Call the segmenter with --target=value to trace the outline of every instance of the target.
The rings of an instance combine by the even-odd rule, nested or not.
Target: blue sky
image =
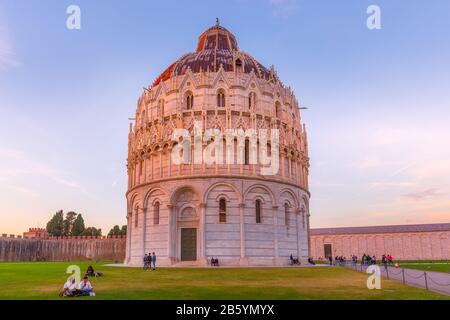
[[[312,227],[442,222],[450,221],[450,13],[450,2],[446,0],[424,1],[349,0],[345,1],[257,0],[204,1],[4,0],[0,2],[0,182],[0,233],[20,233],[31,226],[42,226],[59,208],[83,213],[87,224],[101,227],[106,231],[115,224],[125,224],[126,167],[128,117],[133,116],[143,86],[147,86],[171,63],[183,54],[194,50],[199,35],[219,17],[222,24],[235,34],[241,47],[267,66],[274,64],[283,82],[293,88],[301,104],[310,108],[301,115],[308,128],[311,163],[310,174]],[[81,6],[82,30],[71,31],[66,28],[66,9],[71,3]],[[366,26],[366,9],[372,3],[381,7],[383,29],[369,31]]]

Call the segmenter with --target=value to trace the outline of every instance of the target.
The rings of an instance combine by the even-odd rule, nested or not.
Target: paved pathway
[[[387,269],[383,266],[380,266],[381,274],[384,278],[388,278],[391,280],[396,280],[401,281],[409,285],[424,288],[426,289],[428,286],[428,290],[448,295],[450,295],[450,273],[437,272],[433,271],[427,271],[412,269],[389,267]],[[359,263],[356,267],[356,270],[360,271],[365,272],[368,266],[361,266]],[[350,268],[355,269],[355,266],[350,265],[346,265]]]

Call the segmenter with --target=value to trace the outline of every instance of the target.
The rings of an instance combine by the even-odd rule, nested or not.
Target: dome
[[[198,73],[202,71],[206,71],[217,72],[222,65],[224,71],[229,72],[234,71],[235,61],[241,58],[242,72],[247,73],[251,73],[253,69],[257,77],[268,80],[270,79],[271,71],[258,62],[250,55],[244,52],[240,51],[235,37],[229,30],[217,24],[201,34],[199,38],[196,51],[191,53],[186,54],[179,58],[176,62],[172,64],[153,82],[152,87],[158,85],[161,81],[165,81],[169,79],[173,76],[177,76],[185,74],[189,68],[194,73]]]

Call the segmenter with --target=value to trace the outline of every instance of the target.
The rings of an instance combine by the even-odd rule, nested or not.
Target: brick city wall
[[[28,239],[18,236],[10,235],[9,237],[4,234],[0,239],[0,262],[42,261],[64,261],[101,260],[116,261],[123,262],[125,258],[126,236],[98,237],[50,237],[46,239]]]

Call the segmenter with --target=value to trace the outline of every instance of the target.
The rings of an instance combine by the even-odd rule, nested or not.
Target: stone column
[[[164,150],[160,150],[159,155],[159,178],[162,178],[163,176],[162,157],[162,151]]]
[[[172,148],[168,148],[168,170],[167,170],[169,178],[171,175],[171,160]]]
[[[153,180],[154,176],[154,163],[153,154],[150,154],[151,171],[151,180]]]
[[[307,224],[306,223],[307,231],[307,241],[308,251],[308,255],[310,255],[311,249],[311,242],[310,225],[310,216],[309,211],[306,212]]]
[[[279,206],[275,205],[273,206],[272,205],[273,215],[274,222],[273,220],[274,230],[274,254],[275,264],[279,264],[278,258],[279,260],[278,251],[278,210]]]
[[[245,203],[241,203],[239,204],[240,224],[240,265],[248,265],[248,260],[246,256],[245,232],[245,228],[244,213]]]
[[[289,174],[288,179],[292,179],[293,175],[292,170],[292,156],[290,154],[287,156],[288,162],[288,168]]]
[[[128,212],[127,217],[127,246],[125,263],[127,264],[130,263],[131,255],[131,237],[132,229],[131,220],[132,212]]]
[[[142,256],[144,256],[146,252],[146,241],[147,223],[147,207],[143,208],[143,224],[142,229],[143,227],[142,236],[142,248],[143,252]]]
[[[176,214],[176,207],[168,203],[167,208],[169,209],[168,218],[168,242],[167,246],[168,250],[168,261],[171,265],[172,264],[176,262],[175,243],[177,237],[176,232],[175,218],[174,217]]]
[[[199,207],[200,211],[200,218],[199,229],[201,237],[200,240],[200,252],[199,263],[207,265],[206,250],[206,203],[200,203]]]
[[[303,232],[304,228],[301,228],[301,223],[302,225],[301,219],[302,221],[303,217],[301,214],[301,210],[297,208],[295,211],[296,220],[297,238],[297,251],[299,261],[301,258],[302,243],[301,232]]]
[[[147,157],[145,157],[144,160],[144,168],[143,172],[144,178],[144,184],[147,180]]]

